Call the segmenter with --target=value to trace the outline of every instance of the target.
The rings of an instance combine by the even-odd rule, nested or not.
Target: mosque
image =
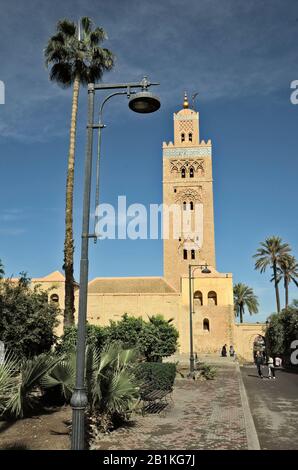
[[[88,322],[97,325],[108,325],[110,320],[119,321],[124,313],[148,319],[148,315],[161,314],[167,319],[173,318],[174,323],[179,332],[179,353],[190,353],[190,328],[189,324],[190,296],[192,303],[193,341],[194,351],[198,354],[219,354],[222,344],[233,345],[239,357],[252,361],[252,348],[256,336],[264,334],[264,325],[260,323],[239,324],[235,322],[233,303],[233,278],[230,272],[218,272],[216,268],[213,199],[212,154],[212,140],[202,140],[200,134],[200,114],[190,107],[186,94],[182,108],[173,114],[174,142],[164,142],[162,147],[163,157],[163,206],[166,208],[174,204],[179,206],[182,214],[186,211],[189,217],[189,228],[193,227],[196,207],[200,211],[202,224],[200,235],[190,229],[174,236],[173,219],[169,220],[169,236],[163,240],[163,261],[164,273],[163,277],[129,277],[97,278],[90,280],[88,288]],[[52,287],[51,298],[63,308],[64,302],[64,276],[57,271],[42,278],[33,279],[32,283],[41,283],[45,288]],[[76,285],[76,313],[78,308],[79,285]],[[191,282],[188,276],[191,270]]]

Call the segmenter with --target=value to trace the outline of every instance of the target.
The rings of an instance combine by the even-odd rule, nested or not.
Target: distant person
[[[225,344],[222,348],[221,352],[221,356],[223,357],[227,357],[227,345]]]
[[[229,352],[230,357],[234,357],[235,353],[235,351],[233,345],[230,345]]]
[[[277,367],[281,367],[282,365],[282,359],[280,357],[276,357],[275,360],[275,366]]]
[[[274,365],[273,357],[269,356],[267,361],[268,369],[268,378],[271,379],[276,379]]]
[[[263,375],[261,366],[263,365],[263,357],[260,351],[257,351],[256,354],[255,358],[255,362],[257,369],[259,377],[263,379]]]

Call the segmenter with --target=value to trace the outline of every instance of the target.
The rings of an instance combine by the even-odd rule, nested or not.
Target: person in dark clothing
[[[225,344],[222,348],[221,355],[222,357],[226,357],[227,355],[227,345]]]
[[[257,369],[259,377],[263,379],[263,376],[261,367],[263,363],[263,358],[260,352],[261,351],[257,351],[255,358],[255,362]]]

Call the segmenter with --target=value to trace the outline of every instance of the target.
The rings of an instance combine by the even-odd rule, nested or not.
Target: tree
[[[280,237],[273,236],[266,238],[265,242],[260,243],[261,247],[257,251],[253,258],[256,258],[255,267],[256,270],[260,270],[261,273],[265,272],[268,266],[273,269],[273,276],[275,288],[276,300],[277,308],[277,312],[280,312],[280,301],[278,283],[278,271],[277,273],[278,266],[286,254],[287,256],[291,250],[290,246],[286,243],[283,243]]]
[[[165,357],[169,356],[176,351],[179,334],[177,330],[172,324],[173,319],[165,320],[162,315],[158,315],[149,317],[149,322],[145,322],[141,317],[137,318],[124,314],[121,320],[117,322],[111,321],[109,326],[106,330],[106,342],[122,341],[121,342],[125,348],[137,348],[146,359],[148,361],[158,361]]]
[[[233,292],[234,296],[234,307],[235,315],[240,318],[240,323],[243,323],[243,316],[245,312],[246,306],[250,315],[258,313],[258,307],[259,305],[257,297],[254,293],[252,288],[242,283],[234,284]]]
[[[298,281],[297,283],[298,275],[298,265],[297,261],[294,256],[289,255],[285,255],[278,263],[277,272],[277,278],[278,284],[282,279],[284,280],[285,298],[285,308],[288,308],[289,300],[289,285],[292,281],[298,288]],[[275,279],[272,277],[271,282]]]
[[[141,352],[149,362],[156,362],[161,361],[163,357],[170,356],[176,352],[179,334],[177,330],[172,323],[174,319],[165,320],[162,315],[157,315],[149,317],[149,322],[144,322],[144,325],[138,340],[138,346]]]
[[[111,320],[109,325],[106,329],[106,341],[109,342],[121,341],[124,347],[129,348],[135,348],[138,343],[141,332],[144,326],[144,322],[141,317],[133,317],[125,313],[120,321],[116,322]]]
[[[64,19],[57,23],[56,32],[49,40],[44,52],[46,65],[50,70],[50,80],[54,81],[63,87],[73,87],[72,104],[67,173],[66,190],[65,219],[64,261],[65,281],[64,327],[71,326],[74,322],[74,285],[73,262],[74,249],[73,230],[73,199],[76,131],[77,123],[78,101],[80,85],[85,85],[96,82],[102,78],[103,72],[111,70],[114,63],[114,57],[110,50],[100,47],[100,45],[106,37],[105,31],[101,27],[92,28],[92,22],[90,18],[83,16],[78,27],[71,21]]]
[[[268,319],[268,324],[265,336],[268,353],[274,356],[279,355],[283,356],[286,362],[289,362],[292,351],[291,342],[298,339],[298,303],[295,299],[287,309],[283,309],[279,314],[272,314]]]
[[[55,302],[48,302],[48,298],[49,292],[42,290],[37,285],[33,290],[30,286],[30,279],[23,273],[17,283],[9,279],[0,283],[0,339],[4,342],[6,349],[11,351],[19,358],[33,356],[50,350],[56,340],[56,336],[54,330],[58,323],[57,317],[59,310]]]
[[[59,338],[58,343],[56,348],[56,352],[63,354],[69,354],[76,351],[77,339],[78,337],[77,326],[65,327],[63,335]],[[100,351],[102,350],[106,342],[108,337],[107,330],[108,327],[104,327],[96,325],[92,325],[87,323],[86,326],[86,345],[96,347]]]

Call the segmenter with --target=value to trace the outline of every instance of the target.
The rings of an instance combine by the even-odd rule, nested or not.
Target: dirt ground
[[[10,449],[15,450],[66,450],[70,448],[69,425],[71,418],[71,410],[69,406],[56,409],[50,409],[40,415],[35,416],[12,422],[0,422],[0,450],[6,450]]]

